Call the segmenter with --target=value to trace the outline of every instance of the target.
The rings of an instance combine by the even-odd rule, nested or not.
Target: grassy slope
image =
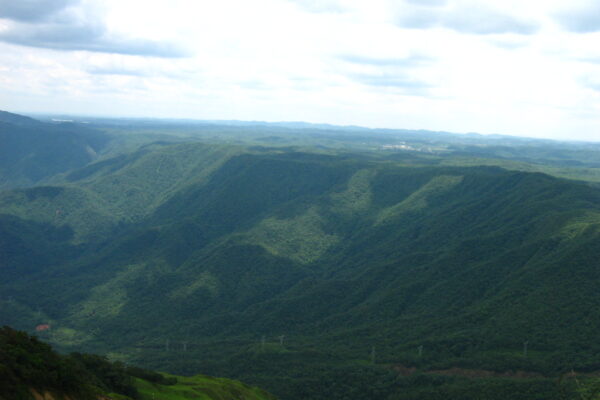
[[[177,384],[168,386],[156,384],[140,379],[136,379],[136,386],[144,400],[160,399],[163,400],[227,400],[231,399],[248,400],[273,400],[276,398],[265,391],[258,388],[246,385],[238,381],[222,378],[216,378],[203,375],[197,375],[189,377],[176,376],[178,381]],[[168,377],[175,377],[175,376],[164,374]]]
[[[5,326],[0,329],[0,400],[30,400],[34,397],[31,392],[36,392],[36,399],[42,393],[44,398],[61,399],[75,398],[83,400],[106,399],[105,394],[112,391],[108,398],[114,399],[141,400],[149,399],[180,400],[202,399],[207,400],[275,400],[273,396],[261,389],[228,379],[198,375],[191,377],[185,377],[162,374],[136,368],[130,368],[120,363],[113,363],[100,356],[85,354],[59,355],[46,343],[19,331],[15,331]]]

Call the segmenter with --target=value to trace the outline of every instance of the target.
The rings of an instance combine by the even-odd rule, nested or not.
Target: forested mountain
[[[600,295],[597,290],[600,253],[600,190],[588,182],[477,164],[475,157],[461,165],[458,156],[414,151],[393,154],[350,149],[244,145],[205,140],[205,136],[141,145],[134,151],[103,159],[54,177],[51,185],[0,191],[0,322],[28,330],[43,323],[53,327],[39,334],[64,351],[95,351],[141,366],[183,374],[201,373],[238,378],[263,387],[284,399],[380,398],[385,399],[466,398],[559,399],[574,395],[572,382],[557,381],[564,371],[597,371],[599,354]],[[469,373],[486,379],[467,380]]]
[[[41,122],[34,119],[6,112],[0,110],[0,188],[9,188],[31,186],[51,176],[75,168],[81,167],[96,159],[109,140],[108,136],[103,133],[78,124],[66,123],[54,124]]]

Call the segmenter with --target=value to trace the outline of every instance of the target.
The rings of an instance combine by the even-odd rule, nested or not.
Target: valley
[[[584,374],[600,370],[598,263],[600,256],[600,145],[419,131],[395,131],[288,124],[89,119],[86,124],[29,120],[0,114],[7,137],[54,140],[52,135],[71,138],[61,145],[61,158],[79,161],[52,169],[54,148],[28,148],[19,161],[3,164],[0,197],[0,323],[32,333],[40,323],[51,327],[35,334],[62,352],[95,352],[115,361],[179,375],[203,374],[231,378],[265,389],[282,399],[376,398],[381,399],[574,399],[580,384],[564,375],[573,370]],[[10,138],[5,152],[17,155],[23,147]],[[464,371],[486,371],[476,377]]]

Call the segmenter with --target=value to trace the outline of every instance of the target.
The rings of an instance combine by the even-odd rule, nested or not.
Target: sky
[[[374,127],[493,133],[533,137],[600,141],[600,0],[261,0],[0,0],[0,109],[15,112],[107,116],[313,122]]]

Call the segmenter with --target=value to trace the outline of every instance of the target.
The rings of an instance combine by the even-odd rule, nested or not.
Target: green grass
[[[177,384],[168,386],[156,384],[140,379],[136,379],[136,386],[141,395],[143,400],[250,400],[273,400],[276,398],[265,391],[258,388],[249,386],[237,381],[224,378],[218,378],[202,375],[197,375],[190,377],[175,376],[178,380]],[[171,375],[163,374],[168,377],[174,377]]]

